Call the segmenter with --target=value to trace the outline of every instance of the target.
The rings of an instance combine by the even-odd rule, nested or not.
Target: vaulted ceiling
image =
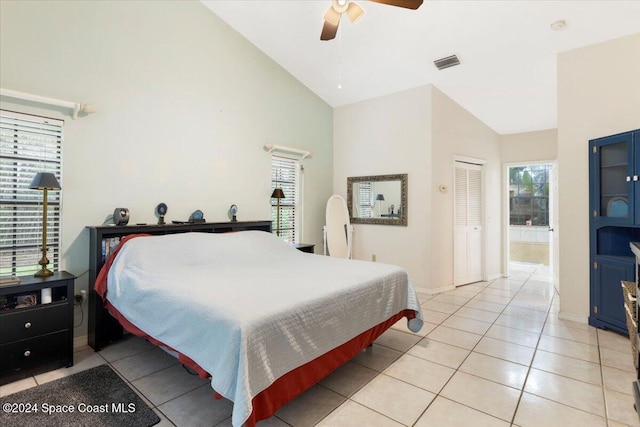
[[[320,41],[324,13],[332,5],[330,0],[201,0],[206,6],[331,106],[336,107],[428,84],[433,84],[497,132],[503,134],[549,129],[557,127],[556,59],[557,53],[640,32],[640,1],[589,0],[583,1],[481,1],[425,1],[419,9],[412,10],[361,0],[355,0],[366,12],[361,20],[353,24],[343,15],[335,40]],[[439,71],[432,61],[454,54],[460,58],[461,65]],[[555,31],[550,26],[561,19],[567,23],[563,30]]]

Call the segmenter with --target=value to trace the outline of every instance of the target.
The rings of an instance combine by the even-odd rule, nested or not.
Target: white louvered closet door
[[[454,206],[454,286],[477,282],[483,280],[482,265],[483,256],[482,247],[482,166],[474,164],[455,161]]]

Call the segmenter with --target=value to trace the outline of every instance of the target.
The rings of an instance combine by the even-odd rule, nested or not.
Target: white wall
[[[542,161],[552,160],[557,158],[557,129],[549,129],[540,131],[503,135],[500,136],[501,153],[501,159],[502,163]]]
[[[168,204],[167,220],[186,220],[192,211],[200,208],[208,221],[227,221],[227,209],[233,202],[239,206],[238,220],[270,219],[270,156],[261,149],[266,142],[313,150],[314,158],[305,162],[304,241],[321,247],[324,204],[332,191],[332,109],[198,2],[0,2],[0,87],[49,97],[95,104],[99,112],[73,121],[66,112],[46,110],[31,103],[10,102],[3,97],[0,107],[66,119],[63,155],[63,218],[61,267],[79,276],[88,270],[88,225],[100,225],[115,207],[129,207],[132,223],[155,223],[154,208],[160,201]],[[76,289],[87,288],[87,275],[77,280]],[[86,335],[86,319],[75,335]]]
[[[334,191],[344,196],[346,192],[346,179],[350,176],[375,175],[398,173],[408,173],[408,227],[354,224],[354,258],[368,260],[376,253],[378,262],[397,264],[407,269],[415,285],[422,288],[435,289],[453,285],[453,164],[454,154],[485,159],[487,236],[493,236],[487,243],[488,274],[494,276],[501,273],[500,214],[500,148],[498,135],[432,85],[418,88],[334,109]],[[450,189],[447,193],[440,193],[437,188],[442,183]]]
[[[501,216],[500,159],[500,140],[498,134],[435,87],[432,92],[432,185],[430,189],[432,201],[432,216],[433,220],[431,240],[432,252],[431,271],[431,288],[438,288],[453,285],[453,207],[454,203],[453,184],[454,175],[453,166],[454,155],[468,157],[486,161],[483,167],[485,218],[485,239],[486,275],[490,278],[494,278],[502,274]],[[438,192],[439,185],[445,185],[448,189],[447,193]]]
[[[354,224],[353,255],[354,259],[371,260],[371,255],[375,253],[378,262],[395,264],[407,269],[415,286],[423,287],[427,285],[430,259],[428,242],[431,224],[430,203],[428,192],[431,186],[430,167],[430,85],[341,107],[334,108],[334,193],[346,198],[348,177],[408,173],[408,223],[407,227],[382,225]]]
[[[558,54],[558,150],[559,178],[560,284],[560,310],[562,315],[586,321],[589,311],[589,202],[588,179],[588,140],[634,129],[640,128],[640,33],[630,36]]]

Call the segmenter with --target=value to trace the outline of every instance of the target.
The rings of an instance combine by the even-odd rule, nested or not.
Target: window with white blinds
[[[299,206],[301,194],[300,189],[300,180],[301,166],[299,160],[272,155],[272,162],[271,173],[272,191],[276,188],[281,188],[286,198],[280,199],[280,207],[279,232],[282,239],[290,243],[297,243],[299,234]],[[272,209],[272,229],[274,234],[277,233],[278,225],[278,200],[272,197],[271,201]]]
[[[43,191],[28,189],[31,182],[37,172],[51,172],[61,183],[61,149],[63,138],[63,121],[35,116],[0,110],[0,276],[13,275],[27,275],[39,270],[38,262],[41,258],[43,205]],[[47,240],[49,269],[57,271],[59,263],[60,241],[61,191],[48,191]]]
[[[360,182],[358,186],[359,208],[359,218],[373,218],[373,211],[374,197],[373,193],[372,182]]]

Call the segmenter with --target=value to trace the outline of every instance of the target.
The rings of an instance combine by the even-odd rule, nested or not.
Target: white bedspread
[[[108,301],[133,324],[152,337],[174,348],[190,358],[212,375],[212,388],[234,402],[232,425],[241,426],[252,413],[251,400],[280,376],[316,358],[405,309],[415,310],[418,316],[409,322],[410,329],[417,331],[422,325],[420,306],[405,270],[395,266],[376,263],[332,258],[300,252],[269,233],[257,231],[220,234],[192,233],[135,238],[125,244],[118,254],[108,275]]]

